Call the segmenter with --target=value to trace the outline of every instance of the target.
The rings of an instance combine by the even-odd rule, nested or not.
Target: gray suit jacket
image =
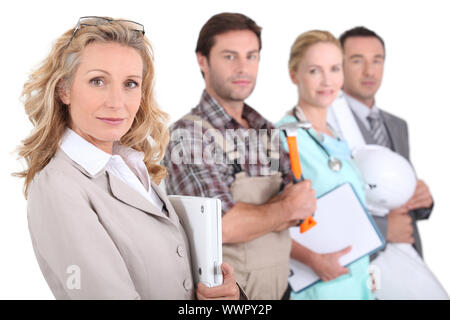
[[[57,299],[193,299],[195,295],[190,260],[188,240],[175,211],[162,190],[152,182],[152,186],[165,205],[167,212],[162,212],[131,187],[118,178],[104,170],[92,176],[59,149],[47,166],[37,174],[30,185],[28,199],[28,223],[35,254],[46,281]]]
[[[392,150],[401,155],[409,161],[409,145],[408,130],[406,121],[391,114],[385,111],[380,110],[383,121],[388,133],[389,138],[393,147]],[[429,208],[423,208],[411,211],[409,213],[411,217],[414,231],[414,239],[415,241],[414,246],[418,253],[423,256],[421,241],[417,225],[417,220],[428,219],[431,213],[433,205]],[[357,115],[352,111],[355,119],[366,143],[369,144],[376,144],[372,137],[370,132],[366,128]],[[374,220],[385,238],[387,233],[387,217],[379,217],[373,216]]]

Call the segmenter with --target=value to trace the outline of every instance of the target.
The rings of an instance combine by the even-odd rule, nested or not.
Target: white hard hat
[[[367,145],[356,149],[353,153],[353,159],[361,172],[366,186],[366,205],[372,214],[380,215],[384,215],[393,209],[399,208],[407,202],[413,195],[416,187],[417,179],[414,170],[409,162],[400,155],[385,147],[374,145]]]

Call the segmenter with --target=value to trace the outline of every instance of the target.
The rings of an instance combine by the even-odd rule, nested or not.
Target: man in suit
[[[364,27],[356,27],[343,33],[339,39],[344,51],[344,80],[343,93],[340,99],[347,104],[363,138],[366,144],[378,144],[389,148],[409,160],[408,128],[405,121],[379,108],[376,104],[375,95],[381,84],[383,75],[385,56],[385,47],[383,39],[374,32]],[[385,217],[374,217],[375,221],[387,242],[396,243],[411,243],[422,257],[422,247],[417,225],[417,220],[429,219],[433,206],[433,200],[428,187],[423,180],[418,180],[415,192],[411,199],[403,206],[393,210]]]

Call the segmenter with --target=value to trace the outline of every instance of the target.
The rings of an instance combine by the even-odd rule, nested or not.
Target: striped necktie
[[[379,112],[376,112],[373,109],[367,117],[371,128],[370,132],[376,144],[390,148],[390,143],[381,118]]]

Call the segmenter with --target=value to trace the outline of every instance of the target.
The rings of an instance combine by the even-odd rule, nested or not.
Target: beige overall
[[[232,265],[235,271],[235,277],[250,299],[267,299],[280,300],[287,288],[289,272],[289,261],[291,245],[291,240],[288,229],[278,232],[271,232],[248,242],[223,245],[223,261]],[[233,201],[259,205],[265,204],[273,197],[279,193],[282,181],[281,173],[277,171],[267,176],[260,176],[250,177],[243,171],[235,174],[235,179],[231,186]],[[237,160],[237,154],[234,150],[234,142],[228,142],[224,145],[224,138],[220,131],[213,128],[211,124],[198,116],[188,115],[184,119],[201,122],[215,138],[215,142],[226,152],[229,161]],[[231,146],[233,150],[227,150],[227,146]]]

